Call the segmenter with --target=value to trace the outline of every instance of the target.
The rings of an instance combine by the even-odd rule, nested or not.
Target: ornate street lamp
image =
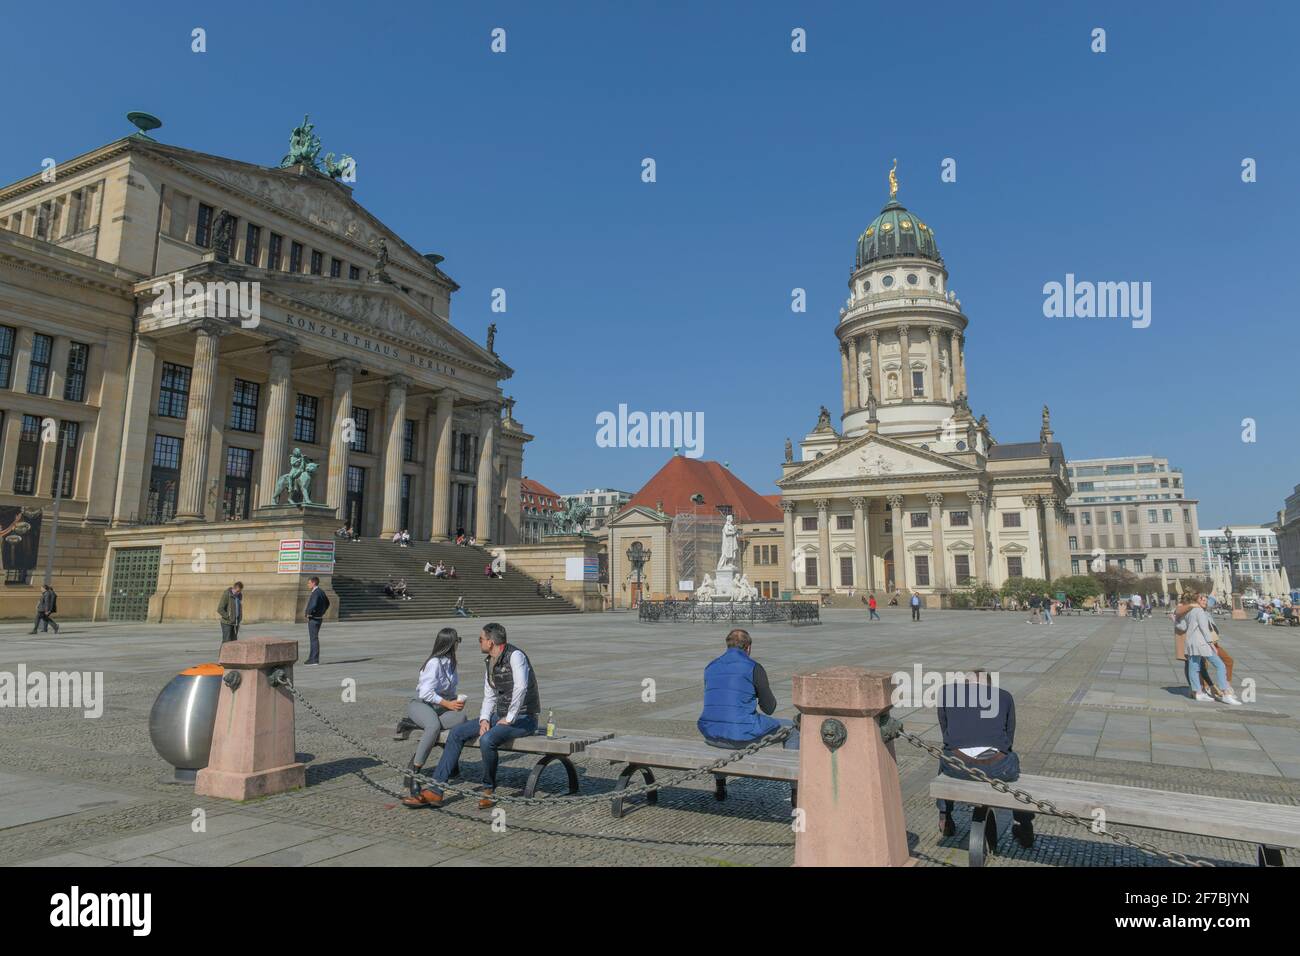
[[[1212,545],[1214,553],[1219,557],[1227,562],[1229,566],[1229,576],[1230,608],[1239,609],[1239,599],[1237,595],[1237,562],[1245,553],[1237,547],[1237,540],[1229,527],[1224,527],[1222,538],[1214,541]]]
[[[642,590],[642,570],[645,564],[649,562],[651,555],[651,550],[644,547],[640,541],[634,541],[626,553],[627,558],[636,575],[637,602],[640,602]]]

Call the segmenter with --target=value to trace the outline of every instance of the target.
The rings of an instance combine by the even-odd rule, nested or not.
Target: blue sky
[[[1294,117],[1300,14],[1294,4],[764,3],[260,3],[135,3],[108,17],[103,4],[62,4],[56,36],[41,5],[7,5],[6,72],[33,85],[9,101],[0,179],[8,182],[131,132],[122,115],[135,108],[161,116],[160,141],[274,166],[285,152],[289,130],[308,112],[327,150],[357,157],[356,198],[419,250],[439,252],[462,289],[453,301],[453,323],[478,340],[495,319],[498,351],[518,372],[506,385],[520,420],[537,438],[525,454],[527,474],[563,493],[597,485],[638,489],[672,451],[596,447],[597,413],[618,408],[704,412],[706,457],[726,462],[761,493],[772,493],[785,439],[809,432],[823,403],[839,416],[840,371],[834,329],[858,235],[887,199],[887,167],[899,157],[900,200],[931,224],[968,318],[969,397],[1000,441],[1035,440],[1044,401],[1070,457],[1159,453],[1184,469],[1204,526],[1268,519],[1300,478],[1294,290],[1300,134]],[[1084,280],[1152,282],[1152,323],[1044,318],[1042,286],[1070,272]],[[508,312],[489,312],[494,287],[507,289]],[[806,29],[808,53],[791,53],[790,31]],[[1242,158],[1258,161],[1258,183],[1241,182]],[[807,289],[808,312],[790,311],[792,288]],[[207,53],[190,52],[192,28],[207,30]],[[1107,53],[1090,52],[1092,28],[1107,30]],[[507,53],[490,52],[490,31],[506,29]],[[656,159],[657,183],[641,182],[642,158]],[[944,158],[957,160],[957,182],[939,181]],[[1240,440],[1245,417],[1257,422],[1257,442]]]

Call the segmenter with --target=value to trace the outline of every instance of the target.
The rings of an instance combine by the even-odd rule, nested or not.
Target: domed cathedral
[[[842,378],[842,410],[838,429],[824,406],[814,427],[795,447],[788,439],[780,487],[791,588],[798,593],[919,592],[929,607],[945,606],[954,591],[966,591],[978,582],[999,586],[1010,577],[1055,578],[1071,573],[1063,506],[1069,494],[1063,448],[1054,438],[1046,405],[1038,441],[1005,444],[995,441],[987,417],[974,418],[969,405],[964,342],[969,321],[948,282],[948,272],[931,222],[898,202],[897,162],[889,174],[889,200],[859,237],[846,300],[836,326]]]

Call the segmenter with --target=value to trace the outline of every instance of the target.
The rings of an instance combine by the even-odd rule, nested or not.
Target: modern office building
[[[1237,556],[1235,561],[1238,578],[1252,582],[1256,591],[1262,594],[1280,594],[1282,590],[1280,575],[1281,565],[1278,538],[1273,528],[1254,524],[1231,524],[1224,528],[1199,530],[1199,538],[1205,567],[1215,580],[1227,580],[1229,561],[1220,553],[1226,542],[1226,529],[1231,531]],[[1243,585],[1243,591],[1249,586]]]
[[[1197,523],[1197,501],[1187,496],[1181,469],[1171,466],[1168,459],[1150,455],[1068,460],[1067,471],[1072,490],[1067,503],[1068,536],[1072,574],[1087,573],[1098,561],[1140,574],[1207,574]]]
[[[591,513],[584,522],[584,530],[591,531],[604,527],[607,521],[624,505],[631,501],[633,492],[607,488],[594,488],[564,496],[566,498],[577,498],[584,504],[591,508]]]

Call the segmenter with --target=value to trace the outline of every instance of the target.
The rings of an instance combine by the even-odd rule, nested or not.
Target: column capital
[[[1022,502],[1024,506],[1034,508],[1038,505],[1040,499],[1039,495],[1022,495]]]
[[[298,343],[293,340],[282,338],[275,338],[265,342],[266,351],[273,356],[280,357],[289,357],[296,353],[298,349]]]
[[[400,390],[404,392],[412,385],[413,381],[410,377],[400,374],[396,374],[389,377],[387,383],[390,390]]]
[[[194,334],[218,338],[232,330],[228,325],[215,319],[204,318],[183,326],[187,330],[196,333]]]
[[[932,509],[937,509],[941,507],[945,498],[945,494],[938,492],[926,493],[925,497],[926,497]]]
[[[987,494],[982,491],[969,491],[966,493],[973,506],[980,506],[984,505],[987,499]]]
[[[873,344],[878,343],[880,333],[878,329],[872,329],[867,333],[869,337]]]
[[[336,374],[343,373],[354,375],[361,370],[362,366],[360,362],[352,359],[335,359],[327,362],[327,367]]]
[[[792,500],[783,499],[780,503],[781,509],[787,514],[792,514],[796,512],[798,503]]]
[[[849,502],[856,511],[865,511],[868,506],[868,500],[867,498],[860,496],[849,497]]]
[[[825,512],[829,510],[830,500],[825,498],[815,499],[816,507],[819,512]]]
[[[905,337],[908,335],[910,327],[908,323],[904,322],[898,325],[897,327],[899,334]]]
[[[928,326],[928,333],[930,337],[937,338],[943,330],[943,327],[937,324],[932,324]]]
[[[899,494],[888,495],[886,499],[891,509],[900,511],[903,505],[904,496]]]
[[[955,341],[960,341],[963,337],[963,332],[958,329],[950,329],[950,334]]]

